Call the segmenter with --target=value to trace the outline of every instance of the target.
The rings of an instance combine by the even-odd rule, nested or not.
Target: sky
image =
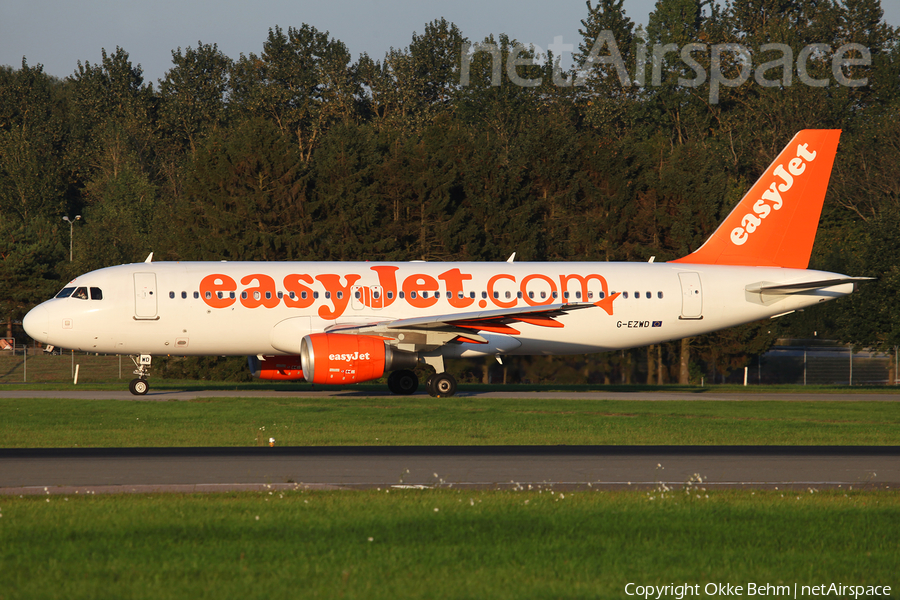
[[[578,30],[588,13],[584,0],[539,1],[531,0],[461,0],[453,2],[430,0],[191,0],[82,0],[73,3],[54,0],[0,0],[0,64],[20,68],[24,56],[30,66],[42,64],[46,73],[62,78],[74,74],[78,61],[100,62],[102,47],[111,53],[118,46],[127,51],[133,64],[141,64],[146,82],[156,84],[171,66],[172,50],[214,43],[226,55],[236,60],[240,54],[260,54],[269,30],[277,25],[285,29],[306,23],[345,43],[355,60],[362,52],[379,61],[392,48],[407,48],[414,32],[423,33],[425,24],[442,17],[456,24],[469,40],[476,43],[488,35],[504,33],[524,44],[531,43],[545,49],[561,36],[563,44],[579,44]],[[624,0],[626,14],[636,23],[645,24],[656,0]],[[887,23],[900,26],[900,0],[881,0]]]

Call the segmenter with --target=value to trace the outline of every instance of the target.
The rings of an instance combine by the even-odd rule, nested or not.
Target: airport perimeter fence
[[[772,385],[776,384],[858,386],[899,385],[900,381],[897,377],[899,352],[890,354],[855,350],[849,346],[805,345],[781,345],[774,348],[757,358],[753,359],[747,369],[746,377],[748,385]],[[57,354],[48,354],[38,347],[0,349],[0,384],[55,382],[72,382],[78,368],[78,381],[85,383],[133,379],[134,366],[130,356],[110,355],[98,355],[63,350]],[[739,384],[744,382],[744,370],[737,370],[724,378],[724,383]]]
[[[45,353],[39,348],[28,348],[18,347],[14,350],[0,350],[0,383],[52,383],[73,382],[78,368],[78,381],[83,383],[113,381],[118,379],[131,380],[134,367],[129,356],[109,355],[98,355],[80,352],[64,351],[52,354]]]
[[[769,385],[774,384],[859,386],[898,385],[897,371],[899,355],[896,350],[889,354],[855,349],[851,346],[790,345],[775,347],[751,362],[747,370],[748,385]],[[738,383],[736,375],[742,380],[744,373],[736,373],[729,376],[729,382]]]

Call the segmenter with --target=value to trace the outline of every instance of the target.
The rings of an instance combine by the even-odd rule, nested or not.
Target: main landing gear
[[[130,381],[129,388],[130,392],[134,395],[146,395],[149,390],[149,384],[147,381],[151,365],[152,359],[151,355],[140,355],[140,358],[131,357],[136,367],[134,374],[139,377]]]
[[[448,397],[455,395],[457,388],[457,383],[454,377],[445,371],[443,356],[438,353],[433,355],[425,355],[423,359],[425,363],[434,368],[435,373],[426,379],[426,389],[431,396],[439,398]]]
[[[399,370],[391,373],[388,377],[387,383],[390,391],[399,395],[409,395],[414,393],[418,388],[419,383],[418,378],[414,372],[410,370]]]
[[[400,395],[410,395],[417,391],[419,384],[418,378],[414,372],[410,370],[399,370],[391,373],[388,377],[387,383],[391,392]],[[457,388],[457,383],[454,377],[447,372],[432,374],[426,381],[425,388],[432,397],[449,397],[455,395]]]
[[[432,374],[426,381],[426,389],[431,396],[439,398],[448,397],[455,395],[457,388],[457,383],[454,377],[447,372]]]

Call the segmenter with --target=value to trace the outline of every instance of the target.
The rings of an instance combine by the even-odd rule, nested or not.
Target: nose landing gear
[[[141,355],[137,358],[131,357],[136,367],[134,374],[139,377],[130,381],[129,388],[130,392],[134,395],[146,395],[149,390],[149,383],[147,382],[152,360],[152,356],[148,355]]]
[[[149,385],[146,379],[141,378],[137,378],[130,381],[129,388],[130,392],[134,395],[145,395],[149,389]]]

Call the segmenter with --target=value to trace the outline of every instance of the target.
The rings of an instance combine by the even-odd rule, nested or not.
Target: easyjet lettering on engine
[[[816,159],[817,151],[809,151],[807,143],[797,145],[796,157],[789,160],[786,169],[784,164],[778,164],[771,173],[776,179],[762,192],[761,197],[754,204],[751,212],[746,213],[742,218],[740,225],[731,231],[730,240],[736,246],[744,245],[772,212],[780,210],[784,203],[783,194],[789,191],[794,185],[794,178],[802,176],[806,170],[807,162],[811,162]]]
[[[358,360],[370,360],[370,353],[361,353],[358,352],[350,354],[329,354],[329,360],[335,361],[339,361],[350,362]]]

